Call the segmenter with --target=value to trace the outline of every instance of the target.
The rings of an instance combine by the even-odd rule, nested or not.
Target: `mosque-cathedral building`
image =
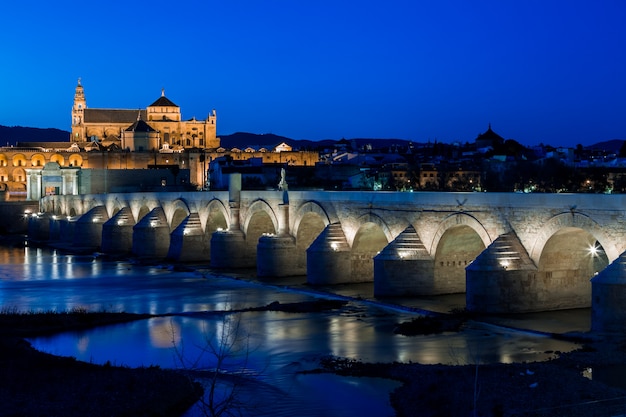
[[[176,172],[181,172],[179,182],[187,181],[187,188],[206,189],[210,162],[226,155],[233,160],[245,160],[256,158],[266,164],[312,166],[320,160],[318,152],[294,151],[286,144],[281,144],[272,149],[224,149],[216,135],[217,116],[215,110],[211,111],[205,120],[183,119],[181,108],[165,96],[164,89],[155,101],[144,109],[120,109],[92,108],[88,106],[83,85],[79,78],[75,91],[71,115],[71,134],[68,142],[20,142],[16,147],[0,147],[0,191],[9,191],[11,199],[35,199],[47,193],[71,194],[115,191],[114,177],[128,180],[136,175],[126,175],[120,170],[139,170],[154,169],[155,181],[163,181],[158,171],[165,172],[177,166]],[[65,178],[57,187],[47,187],[41,177],[47,172],[42,169],[51,161],[56,168],[48,173],[50,178]],[[136,171],[137,177],[147,178],[147,172]],[[105,189],[94,179],[105,178]],[[93,182],[91,186],[85,184],[89,181]],[[119,183],[117,189],[124,189]]]
[[[88,108],[83,87],[79,78],[75,93],[72,111],[71,142],[79,143],[84,142],[97,141],[106,146],[113,146],[131,151],[160,150],[163,144],[168,144],[171,149],[178,150],[191,148],[216,149],[220,147],[220,142],[216,135],[216,113],[214,109],[205,120],[197,120],[193,118],[183,122],[180,107],[166,97],[163,89],[160,97],[145,109],[116,109]],[[135,142],[134,133],[143,130],[152,132],[148,141],[150,145],[146,148]],[[138,125],[139,120],[145,122]]]

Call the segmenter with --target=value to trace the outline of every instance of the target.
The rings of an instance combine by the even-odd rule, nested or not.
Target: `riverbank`
[[[391,393],[390,401],[398,416],[443,417],[473,416],[492,417],[555,417],[626,416],[626,381],[623,377],[626,366],[626,352],[623,343],[595,340],[576,351],[558,354],[557,358],[543,362],[500,364],[479,364],[458,366],[438,365],[425,365],[413,363],[371,364],[346,359],[328,358],[322,362],[322,369],[342,375],[391,378],[404,384]],[[604,382],[611,379],[622,387]]]
[[[612,371],[621,371],[626,363],[626,352],[623,342],[589,339],[582,349],[568,353],[554,352],[555,359],[543,362],[452,366],[446,365],[425,365],[414,363],[391,363],[369,364],[349,359],[327,358],[321,362],[321,371],[342,375],[380,377],[397,380],[404,384],[390,394],[390,401],[398,416],[484,416],[618,416],[626,414],[626,389],[606,384],[601,377]],[[113,364],[97,365],[35,351],[24,338],[66,330],[81,329],[148,318],[150,315],[99,312],[93,313],[78,310],[65,313],[25,313],[5,312],[0,315],[0,395],[3,402],[1,415],[18,416],[181,416],[201,395],[201,388],[188,377],[181,373],[156,367],[138,368],[117,367]],[[294,312],[326,310],[338,307],[336,303],[321,301],[302,305],[273,303],[259,309]]]
[[[180,372],[153,367],[131,368],[113,366],[116,364],[96,365],[78,361],[73,358],[55,356],[34,350],[24,338],[54,333],[61,330],[75,330],[142,319],[147,316],[122,313],[90,313],[83,311],[75,311],[64,313],[19,313],[7,311],[0,313],[0,397],[2,403],[0,415],[32,417],[38,416],[55,417],[71,417],[75,416],[108,417],[142,416],[161,417],[181,415],[202,396],[202,387]]]

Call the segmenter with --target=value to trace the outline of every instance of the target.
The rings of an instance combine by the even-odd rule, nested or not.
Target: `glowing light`
[[[332,242],[334,243],[330,243],[332,244],[330,245],[333,251],[337,251],[338,249],[338,244],[336,242]]]
[[[154,221],[150,221],[150,227],[154,228],[157,227],[157,222],[153,220]]]
[[[588,252],[590,256],[595,257],[599,256],[599,252],[601,251],[601,248],[596,245],[590,245],[588,248]]]
[[[223,230],[223,228],[221,227],[219,227],[215,230],[218,232],[222,232]]]
[[[506,260],[500,260],[500,265],[505,269],[507,269],[508,268],[510,264],[509,260],[504,259]]]
[[[398,251],[398,257],[399,255],[400,259],[404,259],[410,257],[411,253],[410,251]]]

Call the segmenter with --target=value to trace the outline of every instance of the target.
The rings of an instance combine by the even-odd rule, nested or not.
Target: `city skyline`
[[[184,8],[113,1],[104,9],[94,5],[63,1],[55,3],[37,2],[5,5],[5,20],[1,29],[4,65],[0,66],[0,125],[70,129],[72,98],[78,78],[82,79],[89,108],[144,108],[164,93],[181,107],[183,118],[204,119],[215,108],[218,136],[239,132],[272,133],[294,139],[393,138],[417,141],[467,142],[484,132],[490,123],[496,133],[529,146],[545,143],[557,146],[588,145],[606,140],[626,138],[626,5],[615,0],[591,4],[583,1],[515,2],[482,1],[470,4],[458,0],[433,3],[398,1],[383,5],[370,1],[320,2],[296,5],[286,1],[222,3],[191,1]]]

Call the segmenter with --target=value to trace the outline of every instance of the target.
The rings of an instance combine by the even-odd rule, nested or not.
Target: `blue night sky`
[[[496,133],[528,145],[543,143],[561,146],[586,145],[615,138],[626,139],[626,4],[623,0],[571,1],[443,0],[333,1],[256,0],[159,2],[130,1],[84,2],[34,0],[4,4],[0,24],[0,124],[70,129],[70,113],[76,81],[81,76],[89,108],[144,108],[158,98],[162,91],[181,108],[184,118],[205,118],[213,108],[217,111],[219,136],[237,132],[272,133],[296,139],[398,138],[416,141],[471,142],[491,124]]]

